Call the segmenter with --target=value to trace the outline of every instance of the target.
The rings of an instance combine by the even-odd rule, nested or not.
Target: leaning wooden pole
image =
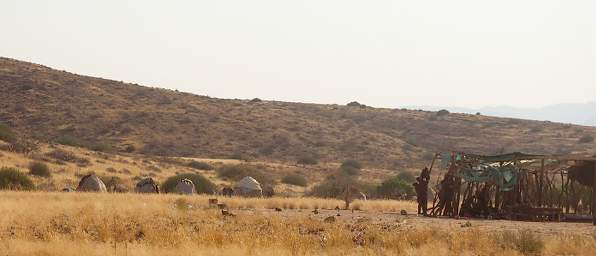
[[[594,172],[592,184],[592,211],[593,221],[593,225],[596,225],[596,161],[594,161]]]

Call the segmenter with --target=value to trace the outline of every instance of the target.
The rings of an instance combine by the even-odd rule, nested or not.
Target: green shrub
[[[81,147],[85,145],[86,143],[82,140],[73,136],[69,135],[63,135],[56,139],[56,142],[60,144],[70,146]]]
[[[50,177],[51,175],[49,168],[47,165],[47,164],[40,162],[32,162],[29,166],[29,174],[42,177]]]
[[[435,114],[438,116],[445,116],[450,114],[451,113],[447,110],[444,109],[440,110]]]
[[[306,165],[314,165],[318,164],[318,160],[317,157],[310,155],[304,155],[306,156],[302,156],[297,159],[297,164]]]
[[[213,170],[214,168],[214,167],[207,163],[203,162],[195,161],[194,160],[189,163],[188,162],[188,166],[195,169],[204,170]]]
[[[361,171],[362,167],[361,163],[355,160],[346,160],[341,164],[340,169],[342,172],[350,176],[356,176],[360,174],[360,169]]]
[[[307,193],[310,196],[325,198],[343,198],[347,185],[350,184],[353,189],[359,189],[363,185],[356,182],[353,177],[346,175],[341,172],[337,172],[339,173],[329,175],[322,182],[318,184],[314,187]]]
[[[587,143],[591,143],[595,141],[593,140],[595,140],[593,136],[589,135],[585,135],[581,137],[578,141],[578,143],[582,144]]]
[[[290,174],[285,176],[284,176],[281,181],[282,183],[287,184],[305,187],[307,186],[307,181],[305,177],[301,175],[297,174]]]
[[[0,124],[0,140],[7,142],[13,142],[16,140],[16,136],[14,132],[7,126],[3,124]]]
[[[0,169],[0,190],[30,190],[34,189],[34,185],[30,178],[26,175],[15,168],[10,168],[4,167]]]
[[[362,167],[362,165],[359,161],[355,160],[350,159],[352,160],[347,160],[342,163],[341,165],[341,169],[348,168],[352,168],[360,170]]]
[[[401,179],[401,178],[397,176],[388,179],[382,182],[382,184],[377,187],[377,193],[380,197],[388,199],[396,199],[400,197],[398,196],[405,195],[414,195],[414,190],[411,184]]]
[[[170,177],[163,183],[161,188],[164,192],[169,193],[174,192],[177,184],[181,179],[187,179],[191,180],[194,184],[197,193],[202,193],[211,194],[218,189],[217,188],[216,185],[200,174],[188,173],[180,174]]]
[[[261,184],[263,188],[269,186],[273,187],[275,184],[275,180],[269,175],[253,166],[242,164],[238,165],[224,165],[220,167],[217,172],[218,177],[224,179],[234,181],[238,181],[247,176],[253,177],[256,180]]]
[[[415,175],[410,172],[404,171],[402,171],[396,176],[400,179],[406,182],[410,183],[414,183],[416,181],[415,176]]]

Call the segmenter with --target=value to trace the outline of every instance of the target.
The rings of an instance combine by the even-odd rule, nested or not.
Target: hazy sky
[[[73,72],[225,98],[258,98],[291,101],[345,104],[352,100],[374,106],[434,105],[475,107],[491,105],[509,105],[523,107],[534,107],[563,102],[583,102],[596,99],[596,1],[552,1],[548,0],[486,1],[419,1],[378,1],[316,0],[284,1],[280,0],[192,1],[115,1],[0,0],[0,56],[30,61]]]

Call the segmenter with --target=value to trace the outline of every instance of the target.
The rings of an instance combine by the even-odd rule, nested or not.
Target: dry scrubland
[[[19,133],[41,141],[56,141],[106,151],[130,151],[150,155],[184,156],[219,159],[232,157],[268,162],[295,162],[302,156],[313,156],[322,163],[341,162],[347,159],[355,159],[370,167],[398,170],[417,170],[427,163],[434,152],[454,149],[480,153],[494,153],[518,151],[533,153],[571,153],[592,154],[596,141],[580,141],[585,136],[596,137],[596,127],[461,114],[442,114],[435,112],[373,108],[356,104],[352,106],[292,103],[271,101],[219,99],[174,91],[73,74],[30,63],[0,57],[0,95],[7,95],[0,103],[0,120]]]
[[[314,207],[329,208],[341,205],[341,201],[304,198],[245,199],[241,198],[224,199],[237,217],[223,217],[217,209],[208,209],[207,196],[61,193],[21,192],[0,192],[0,254],[5,255],[298,255],[310,254],[341,255],[509,255],[533,254],[554,255],[594,255],[596,251],[596,235],[574,235],[570,233],[558,233],[554,235],[535,234],[529,231],[510,232],[504,231],[490,232],[472,227],[468,228],[454,228],[448,225],[415,225],[417,217],[407,217],[386,213],[404,209],[412,211],[415,205],[409,202],[389,201],[355,202],[362,211],[342,211],[336,222],[328,223],[322,219],[335,214],[335,210],[327,210],[317,215],[310,212]],[[281,212],[274,212],[270,207],[283,207],[288,209]]]
[[[200,170],[188,166],[189,161],[196,161],[207,163],[216,169],[223,166],[245,165],[253,167],[265,173],[275,182],[274,186],[275,194],[283,196],[300,196],[323,180],[328,174],[340,166],[336,163],[321,163],[314,165],[301,165],[293,163],[275,163],[255,161],[246,161],[231,159],[210,159],[167,157],[155,157],[138,154],[114,154],[94,151],[79,147],[74,147],[56,144],[48,144],[40,143],[38,149],[34,152],[27,154],[11,152],[3,149],[8,143],[0,141],[0,167],[13,167],[27,173],[31,163],[40,162],[47,165],[52,177],[40,177],[29,175],[35,184],[37,190],[48,191],[59,191],[66,187],[76,187],[81,177],[89,172],[93,172],[100,176],[107,177],[118,177],[126,188],[132,191],[137,181],[144,177],[152,177],[161,183],[169,177],[182,173],[192,173],[201,174],[220,187],[234,185],[234,181],[223,179],[217,175],[217,170]],[[366,168],[361,171],[360,179],[364,182],[375,184],[381,183],[385,179],[394,175],[396,171],[374,168]],[[299,174],[307,179],[307,187],[284,184],[280,180],[287,174]],[[51,156],[54,151],[65,152],[73,158],[79,160],[69,161],[62,161]]]

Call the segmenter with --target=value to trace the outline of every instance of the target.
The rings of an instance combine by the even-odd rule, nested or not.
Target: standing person
[[[418,193],[419,203],[419,208],[424,216],[428,215],[427,214],[428,198],[428,185],[430,178],[431,177],[425,178],[427,177],[420,177],[420,180],[417,182],[420,184],[418,184],[420,192],[416,192]]]
[[[417,200],[418,206],[417,214],[422,214],[421,199],[422,194],[420,190],[420,177],[416,177],[416,182],[411,185],[414,187],[417,196]]]

